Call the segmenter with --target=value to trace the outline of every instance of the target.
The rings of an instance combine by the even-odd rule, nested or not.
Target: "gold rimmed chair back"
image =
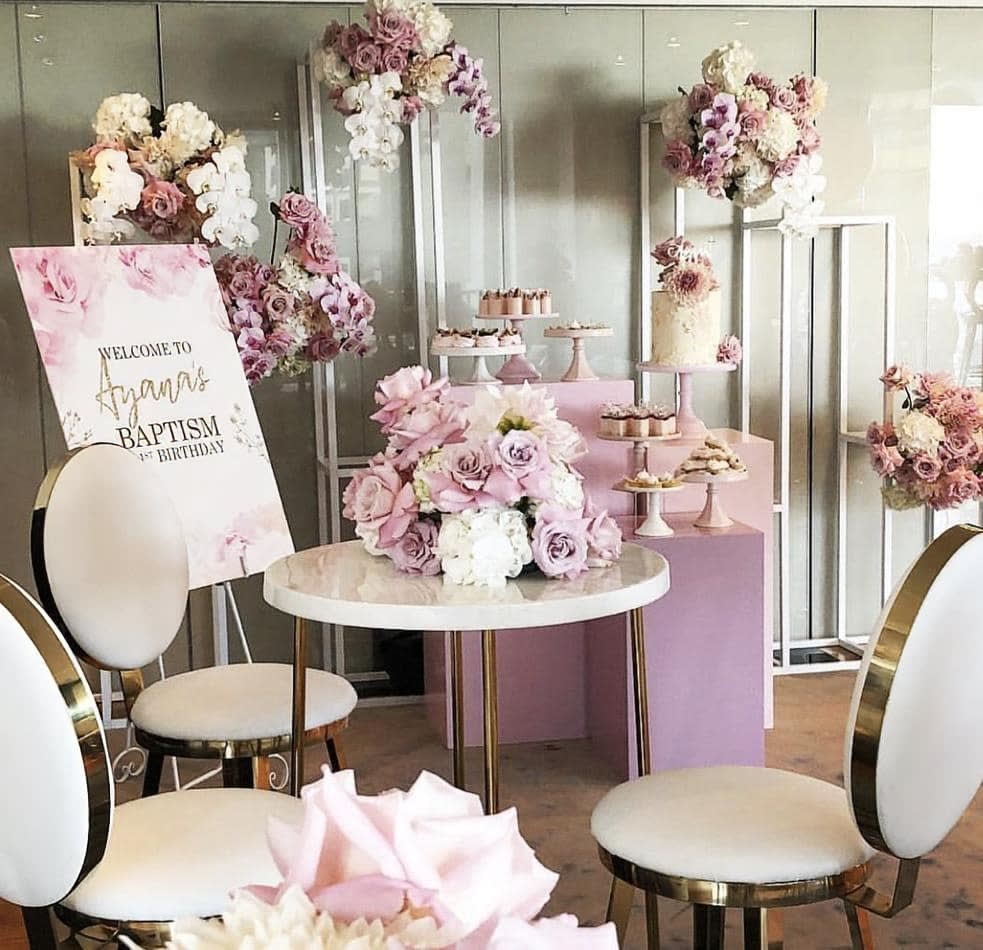
[[[0,782],[0,898],[22,906],[31,950],[49,950],[58,946],[50,910],[73,931],[104,940],[126,932],[145,946],[159,945],[168,935],[171,921],[186,916],[215,916],[226,907],[230,890],[252,883],[277,884],[280,877],[265,839],[270,816],[299,826],[302,806],[298,800],[273,792],[249,789],[196,789],[134,801],[116,807],[106,739],[93,695],[76,658],[54,622],[22,588],[0,574],[0,716],[6,724],[4,753],[31,779]]]
[[[659,947],[658,897],[666,897],[694,904],[694,948],[714,950],[723,946],[725,908],[743,908],[745,948],[781,948],[780,908],[839,898],[844,904],[854,948],[873,947],[867,912],[890,918],[913,900],[919,859],[944,839],[973,799],[983,775],[983,530],[966,524],[947,530],[924,551],[896,588],[873,631],[857,677],[846,734],[844,762],[846,790],[808,776],[767,768],[733,767],[693,768],[640,777],[611,790],[593,812],[591,827],[603,863],[615,875],[608,912],[623,942],[634,886],[645,891],[648,947]],[[870,886],[871,860],[878,852],[899,859],[894,893],[882,896]]]
[[[120,672],[126,708],[139,743],[148,751],[143,793],[155,795],[159,787],[164,756],[219,760],[226,785],[251,786],[258,772],[261,785],[268,781],[267,756],[287,753],[291,747],[292,667],[281,663],[236,663],[175,674],[145,687],[142,669],[158,659],[177,636],[186,608],[189,579],[187,539],[178,514],[163,483],[148,464],[116,444],[95,444],[73,451],[49,471],[39,490],[32,522],[32,561],[40,599],[79,656],[97,667]],[[352,686],[341,676],[313,669],[307,673],[307,741],[324,742],[333,768],[345,767],[339,738],[358,699]]]

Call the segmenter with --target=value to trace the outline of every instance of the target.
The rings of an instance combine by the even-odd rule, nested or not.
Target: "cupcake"
[[[603,406],[600,414],[599,429],[599,434],[611,436],[618,434],[618,419],[616,414],[618,410],[617,405],[609,403]]]
[[[544,314],[549,314],[553,313],[553,304],[551,292],[547,290],[539,290],[538,294],[540,306],[540,312]]]
[[[512,289],[507,294],[505,298],[505,315],[521,315],[523,312],[523,298],[522,291],[518,289]]]
[[[534,291],[525,291],[522,297],[522,312],[525,314],[538,315],[541,313],[540,306],[540,302],[538,297]]]
[[[648,410],[643,407],[637,406],[633,406],[631,410],[630,414],[626,421],[626,434],[630,436],[641,437],[647,437],[650,433]]]
[[[479,301],[478,314],[484,316],[490,315],[490,291],[486,290],[482,292]]]
[[[676,419],[674,411],[662,405],[658,405],[651,408],[649,422],[650,434],[662,436],[675,434],[676,430]]]
[[[452,345],[461,348],[470,348],[475,346],[475,340],[471,330],[457,330],[452,339]]]
[[[499,332],[494,329],[480,329],[477,331],[476,344],[479,347],[485,347],[487,348],[499,346]]]
[[[489,291],[488,315],[493,316],[503,315],[505,312],[505,303],[503,295],[500,290]]]

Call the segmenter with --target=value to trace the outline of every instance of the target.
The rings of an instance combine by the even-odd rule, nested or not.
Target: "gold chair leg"
[[[658,898],[656,893],[649,891],[645,891],[645,898],[647,949],[648,950],[660,950],[659,916],[658,913]]]
[[[721,906],[693,904],[693,950],[724,950],[724,914],[725,908]]]
[[[874,943],[867,911],[847,901],[844,901],[844,908],[851,936],[851,945],[854,950],[873,950]]]
[[[452,631],[450,635],[451,639],[451,688],[453,783],[458,789],[466,789],[464,724],[463,671],[463,643],[461,631]]]
[[[763,908],[744,908],[743,913],[743,933],[745,950],[783,950],[783,920],[781,907],[767,910]]]
[[[624,946],[634,895],[634,889],[631,885],[617,877],[613,877],[606,915],[606,921],[615,923],[618,946]]]
[[[491,630],[483,630],[481,635],[484,711],[484,746],[485,768],[484,782],[485,798],[485,812],[489,815],[499,812],[499,755],[497,681],[495,632]]]

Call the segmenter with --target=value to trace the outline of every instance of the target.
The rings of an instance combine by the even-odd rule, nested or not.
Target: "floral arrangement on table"
[[[783,84],[755,70],[755,55],[736,40],[712,51],[702,62],[703,80],[662,109],[661,120],[666,143],[663,164],[678,186],[699,188],[712,197],[727,198],[744,207],[756,207],[777,195],[783,210],[782,232],[805,237],[815,233],[815,218],[824,208],[817,196],[825,189],[826,180],[820,173],[822,162],[818,152],[821,142],[815,123],[826,104],[827,86],[824,80],[799,74]]]
[[[408,792],[393,789],[376,796],[358,795],[351,770],[333,774],[325,768],[321,780],[303,788],[304,818],[299,828],[271,818],[269,837],[272,854],[284,880],[278,887],[254,886],[234,893],[229,911],[219,920],[176,921],[168,947],[172,950],[229,950],[248,947],[274,947],[290,950],[431,950],[444,947],[460,950],[618,950],[614,924],[581,929],[572,915],[533,920],[550,896],[559,876],[542,865],[520,834],[515,808],[485,817],[478,796],[457,789],[432,773],[422,772]]]
[[[940,373],[912,374],[905,366],[891,366],[881,378],[888,394],[904,391],[903,414],[896,423],[890,413],[883,423],[872,422],[866,431],[873,469],[884,481],[882,492],[887,506],[893,509],[906,509],[926,505],[935,510],[951,508],[981,497],[983,491],[983,392],[957,385],[951,375]]]
[[[373,353],[376,345],[372,321],[376,303],[338,263],[334,233],[329,222],[313,202],[301,194],[289,191],[278,204],[270,204],[276,219],[290,230],[285,252],[276,268],[265,264],[252,255],[226,254],[215,263],[215,271],[248,382],[252,384],[276,372],[289,376],[300,374],[316,362],[330,362],[342,352],[362,356]]]
[[[711,292],[719,288],[719,283],[714,273],[712,260],[709,255],[683,236],[677,235],[660,243],[651,251],[651,255],[662,268],[658,277],[662,287],[674,302],[681,307],[693,307],[707,300]],[[737,336],[727,334],[717,347],[716,362],[739,365],[743,357],[742,344]]]
[[[595,510],[572,463],[587,452],[578,429],[558,417],[554,401],[543,388],[479,388],[468,408],[448,398],[449,382],[418,365],[402,369],[378,383],[375,398],[380,410],[371,416],[389,439],[386,451],[375,456],[367,469],[356,473],[344,492],[344,513],[371,554],[388,556],[400,571],[422,575],[444,574],[447,580],[460,584],[501,586],[532,563],[548,577],[573,578],[593,567],[612,565],[621,555],[621,531],[605,511]]]
[[[463,98],[461,112],[473,115],[475,133],[488,139],[499,133],[482,59],[474,59],[466,48],[451,38],[452,22],[428,0],[369,0],[364,11],[368,29],[359,24],[344,25],[333,20],[328,26],[311,62],[316,78],[327,86],[336,110],[346,116],[345,127],[352,137],[348,148],[352,157],[391,172],[398,166],[398,149],[404,138],[400,125],[410,125],[425,108],[437,109],[449,94]]]
[[[233,248],[251,245],[259,235],[253,220],[258,206],[250,196],[251,178],[245,167],[246,140],[238,131],[226,133],[191,102],[171,103],[163,113],[138,93],[124,93],[103,99],[92,123],[96,142],[84,150],[71,153],[72,162],[82,172],[84,196],[81,202],[85,243],[108,243],[133,234],[135,225],[153,237],[170,242],[198,241]]]

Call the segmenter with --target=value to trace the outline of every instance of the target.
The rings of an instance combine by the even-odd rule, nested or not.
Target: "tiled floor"
[[[547,912],[573,912],[585,922],[598,922],[603,914],[609,879],[599,864],[587,827],[592,806],[616,780],[606,765],[593,758],[588,740],[509,746],[502,751],[503,804],[516,804],[524,836],[536,847],[542,860],[562,875]],[[983,948],[983,792],[944,845],[924,861],[914,906],[892,921],[874,920],[873,928],[878,947]],[[776,728],[768,734],[768,764],[840,781],[842,734],[853,676],[848,672],[776,679]],[[449,756],[436,741],[420,706],[360,709],[346,738],[349,762],[356,769],[361,790],[372,792],[396,786],[406,787],[423,767],[448,776]],[[846,925],[838,905],[826,904],[785,913],[786,944],[792,950],[835,950],[849,946]],[[678,948],[690,945],[689,915],[685,906],[663,901],[663,947]],[[0,903],[0,949],[26,949],[17,910]],[[627,947],[644,947],[640,906],[633,916]],[[472,789],[480,788],[480,758],[477,750],[470,750],[468,760]],[[728,945],[740,946],[737,915],[728,927]],[[890,887],[890,863],[885,858],[878,882]],[[311,764],[311,777],[316,776],[317,763]],[[132,782],[126,788],[129,795],[136,791]]]

